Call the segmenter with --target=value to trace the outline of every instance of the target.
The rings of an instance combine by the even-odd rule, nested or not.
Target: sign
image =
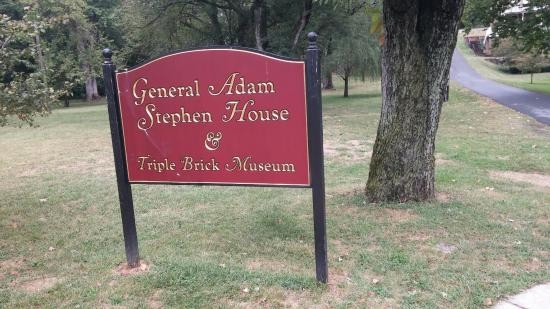
[[[288,185],[309,186],[309,177],[305,75],[305,65],[303,61],[291,61],[244,50],[230,49],[204,49],[180,52],[159,58],[132,69],[120,71],[116,75],[128,176],[130,182],[139,183],[151,182],[174,183],[248,184],[261,185]]]
[[[290,59],[254,50],[234,47],[199,49],[176,52],[147,62],[134,68],[117,72],[109,49],[103,49],[103,70],[126,255],[129,267],[139,267],[139,252],[131,183],[219,184],[306,187],[311,188],[312,194],[316,274],[317,280],[326,283],[328,279],[322,123],[320,51],[316,43],[317,35],[309,32],[305,60]]]

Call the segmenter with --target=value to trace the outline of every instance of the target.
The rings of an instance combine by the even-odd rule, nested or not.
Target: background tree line
[[[201,46],[220,45],[242,46],[293,57],[302,57],[305,46],[305,34],[310,31],[319,32],[325,71],[325,88],[332,88],[332,73],[336,72],[346,84],[345,96],[350,77],[379,76],[379,44],[369,32],[369,17],[364,13],[368,1],[354,0],[130,0],[0,0],[0,54],[2,58],[0,77],[0,121],[5,122],[8,115],[15,114],[23,121],[31,124],[35,115],[47,113],[52,105],[61,100],[68,107],[71,98],[78,97],[91,101],[99,98],[102,93],[102,81],[100,77],[101,49],[108,46],[116,52],[115,60],[120,67],[131,66],[170,51]]]

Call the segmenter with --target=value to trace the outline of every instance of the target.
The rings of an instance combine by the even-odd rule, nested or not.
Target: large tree
[[[382,107],[377,136],[370,165],[370,173],[366,188],[366,194],[370,201],[420,201],[434,198],[434,175],[435,169],[434,146],[442,105],[447,96],[451,58],[455,47],[459,21],[463,12],[464,0],[384,0],[383,5],[384,43],[382,53]]]

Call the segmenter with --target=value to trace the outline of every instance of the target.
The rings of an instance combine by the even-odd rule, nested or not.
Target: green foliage
[[[36,14],[36,6],[25,6],[20,13],[16,9],[9,12],[16,16],[22,12],[21,19],[13,19],[2,11],[0,17],[0,126],[6,125],[9,115],[16,115],[22,122],[32,125],[35,114],[43,115],[48,113],[52,104],[60,93],[47,85],[47,78],[48,71],[37,63],[41,51],[39,47],[38,38],[49,26],[50,21],[46,19],[33,19],[32,15]],[[12,9],[17,8],[13,5]]]
[[[485,26],[492,25],[494,42],[498,45],[499,41],[506,38],[511,38],[517,41],[522,51],[537,54],[548,54],[550,50],[550,9],[550,5],[547,0],[532,0],[528,1],[518,0],[467,0],[462,21],[467,31],[472,28],[478,26]],[[519,9],[519,13],[511,13],[509,10],[513,8]]]
[[[324,64],[324,69],[329,70],[335,73],[345,81],[352,77],[361,78],[362,81],[367,77],[376,77],[380,76],[380,46],[377,37],[379,35],[368,32],[372,21],[369,17],[361,12],[349,18],[347,24],[342,25],[345,27],[344,34],[333,38],[332,48],[332,52],[325,57]],[[347,94],[347,89],[345,89],[345,97]]]

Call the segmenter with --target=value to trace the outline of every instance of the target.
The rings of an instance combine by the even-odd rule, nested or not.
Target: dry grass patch
[[[148,298],[147,303],[147,308],[150,309],[163,309],[164,307],[160,299],[161,290],[157,290]]]
[[[507,171],[490,171],[489,174],[493,179],[502,180],[509,180],[515,182],[522,182],[531,184],[536,186],[550,188],[550,176],[542,174],[534,173],[527,173]]]
[[[417,213],[412,209],[399,209],[385,208],[383,211],[385,215],[385,217],[389,219],[391,222],[402,223],[407,222],[418,219],[419,217]]]
[[[304,270],[302,268],[291,264],[293,263],[287,263],[283,261],[264,259],[254,258],[256,259],[251,259],[246,261],[245,265],[247,269],[259,271],[287,272],[310,274],[308,273],[304,273]]]
[[[20,289],[28,293],[35,293],[51,289],[52,288],[60,282],[61,280],[56,277],[46,277],[42,278],[29,281],[23,282],[23,283],[19,285]]]
[[[340,142],[332,140],[324,140],[324,153],[327,158],[336,158],[345,159],[353,162],[357,162],[365,160],[371,157],[372,153],[372,147],[370,141],[349,140],[345,142]]]

